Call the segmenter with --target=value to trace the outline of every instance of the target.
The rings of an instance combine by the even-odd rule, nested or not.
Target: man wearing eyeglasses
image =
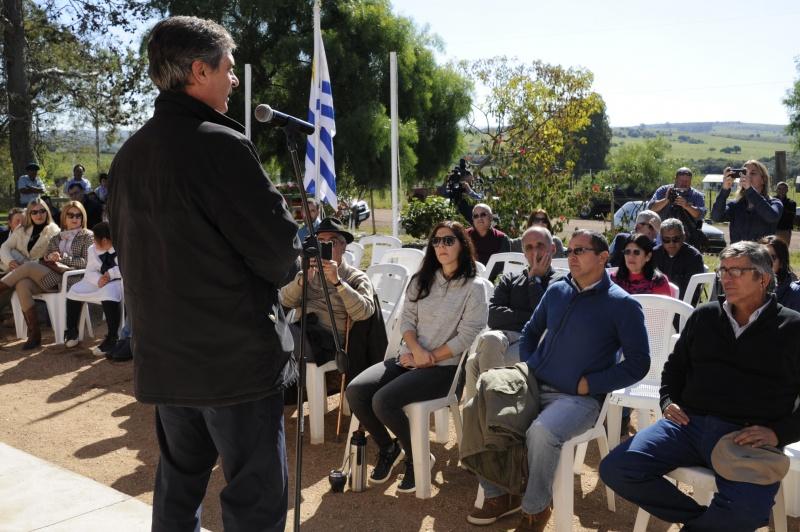
[[[692,171],[686,167],[681,167],[676,171],[675,180],[672,185],[663,185],[657,189],[648,203],[646,208],[659,214],[661,219],[674,218],[681,220],[685,227],[688,242],[697,248],[701,247],[704,242],[702,232],[697,224],[701,224],[706,212],[705,199],[703,193],[692,187]]]
[[[663,221],[661,225],[661,245],[653,250],[653,260],[657,268],[679,287],[679,297],[683,298],[692,275],[705,272],[702,255],[696,248],[686,242],[686,236],[683,223],[674,217]]]
[[[800,439],[800,410],[794,410],[800,385],[800,314],[780,305],[771,291],[775,283],[768,248],[755,242],[741,241],[731,245],[721,252],[718,273],[727,299],[700,305],[689,319],[663,369],[660,398],[664,418],[615,448],[600,464],[600,475],[605,483],[623,497],[664,521],[684,524],[683,530],[750,531],[766,525],[780,482],[768,480],[756,483],[725,472],[727,462],[712,461],[712,451],[723,436],[734,433],[733,444],[758,448],[766,446],[779,448]],[[702,506],[662,477],[670,471],[683,466],[700,466],[715,469],[717,492],[709,506]]]
[[[509,490],[480,478],[486,496],[483,508],[474,510],[468,518],[469,523],[480,525],[492,524],[500,517],[522,510],[522,521],[516,530],[542,532],[551,516],[553,482],[563,443],[591,428],[596,422],[606,394],[634,383],[645,376],[650,366],[648,339],[641,306],[622,289],[611,282],[605,270],[609,246],[601,233],[580,229],[573,233],[566,250],[570,273],[564,280],[551,284],[523,330],[520,345],[520,359],[526,361],[539,386],[540,412],[525,433],[529,473],[523,497],[510,494]],[[618,363],[617,353],[622,348],[625,359]]]

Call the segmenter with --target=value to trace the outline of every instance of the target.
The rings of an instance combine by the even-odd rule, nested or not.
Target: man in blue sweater
[[[475,509],[468,519],[471,524],[490,525],[499,518],[522,509],[522,521],[516,530],[542,532],[550,519],[553,482],[563,443],[591,428],[596,422],[605,394],[637,382],[646,375],[650,365],[648,340],[641,306],[623,290],[611,282],[604,268],[609,255],[607,241],[599,232],[579,230],[573,233],[566,250],[570,273],[565,280],[551,284],[522,332],[519,358],[526,361],[539,384],[540,412],[526,433],[529,472],[525,492],[521,499],[481,479],[486,498],[482,509]],[[617,354],[620,349],[624,352],[625,360],[619,363]]]

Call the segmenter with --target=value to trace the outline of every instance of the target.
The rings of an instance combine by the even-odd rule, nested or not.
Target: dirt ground
[[[15,339],[11,328],[2,327],[0,336],[0,441],[105,484],[148,503],[152,502],[152,489],[158,454],[153,421],[153,407],[137,403],[132,396],[132,363],[112,363],[92,355],[88,348],[98,343],[97,339],[72,349],[54,345],[49,329],[45,329],[45,346],[30,353],[21,351],[22,342]],[[302,483],[301,528],[310,531],[352,530],[376,531],[393,530],[507,530],[516,527],[516,517],[505,518],[493,527],[472,527],[464,521],[476,495],[476,482],[473,476],[457,467],[458,459],[452,427],[448,445],[432,444],[431,448],[437,459],[434,471],[433,498],[426,500],[416,499],[412,494],[396,494],[396,481],[360,493],[331,493],[326,474],[339,466],[345,444],[343,437],[336,441],[336,411],[332,409],[326,417],[326,444],[311,446],[305,438]],[[574,477],[575,501],[574,529],[590,531],[630,531],[636,515],[634,506],[617,497],[617,511],[613,514],[606,509],[604,490],[597,477],[598,449],[591,443],[582,475]],[[222,531],[218,495],[225,482],[218,466],[212,475],[204,505],[203,526],[213,531]],[[295,407],[286,407],[285,413],[290,476],[290,509],[286,530],[291,530],[293,518],[296,412]],[[650,531],[678,530],[651,518]],[[791,519],[790,530],[800,530],[800,519]],[[331,407],[338,405],[338,395],[328,399]],[[370,443],[369,456],[373,460],[376,448]]]

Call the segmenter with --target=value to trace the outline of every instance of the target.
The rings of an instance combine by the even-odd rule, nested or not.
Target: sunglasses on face
[[[622,253],[626,256],[632,255],[637,257],[643,254],[643,250],[636,248],[632,248],[628,249],[625,249]]]
[[[442,245],[449,247],[453,246],[457,241],[456,237],[452,236],[446,236],[442,237],[435,237],[431,238],[430,242],[433,247],[438,247]]]
[[[568,257],[572,255],[580,256],[587,252],[593,252],[598,253],[595,249],[591,247],[578,247],[574,248],[567,248],[565,251],[565,255]]]
[[[37,210],[32,210],[30,211],[31,215],[35,216],[38,215],[46,214],[47,211],[44,209],[35,209]]]
[[[535,223],[547,223],[547,221],[548,221],[546,217],[536,216],[538,217],[535,217],[531,220]]]
[[[82,219],[83,217],[84,216],[80,213],[71,212],[66,214],[66,217],[72,219]]]
[[[691,177],[692,175],[691,173],[685,172],[680,172],[675,175],[677,176],[687,176]]]
[[[669,237],[662,237],[662,243],[667,244],[675,243],[679,243],[683,241],[683,237],[681,236],[676,236],[671,238]]]
[[[489,215],[491,214],[484,212],[481,212],[477,213],[473,213],[473,217],[474,219],[476,218],[478,219],[491,216]]]

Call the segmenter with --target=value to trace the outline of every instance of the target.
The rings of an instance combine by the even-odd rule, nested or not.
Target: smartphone
[[[332,254],[333,242],[319,242],[320,248],[321,258],[324,260],[332,260]]]

